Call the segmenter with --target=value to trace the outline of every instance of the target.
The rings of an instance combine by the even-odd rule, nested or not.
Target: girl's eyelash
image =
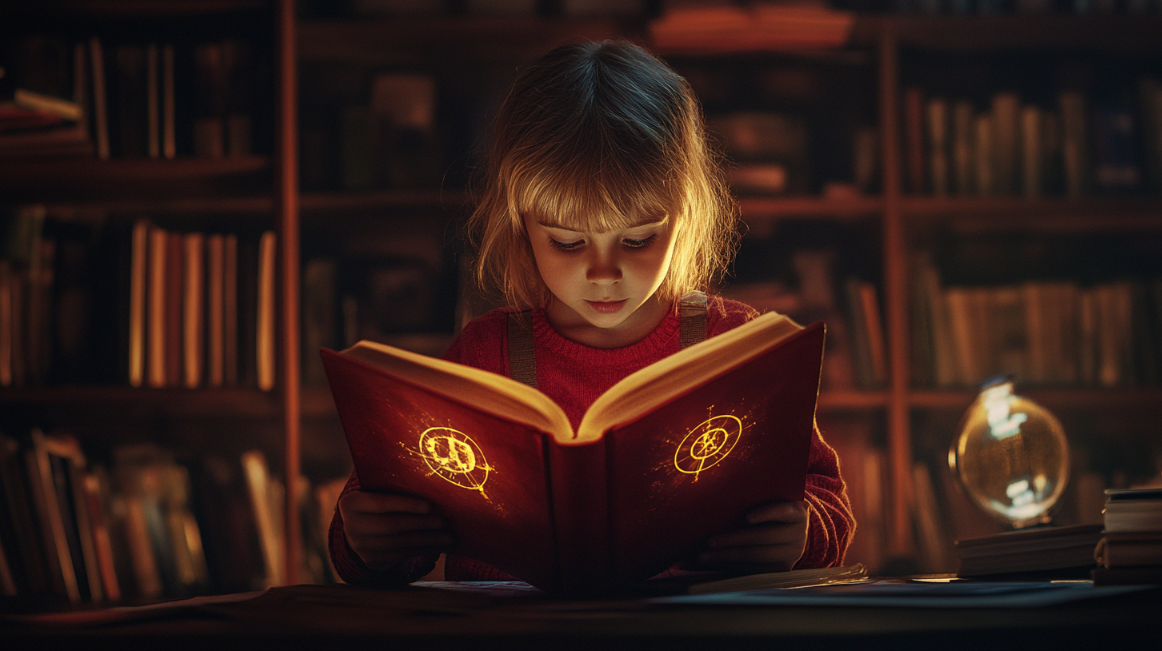
[[[657,234],[641,239],[624,239],[623,242],[627,247],[638,249],[648,247],[655,239]]]
[[[572,242],[562,242],[553,238],[549,238],[549,245],[560,251],[571,252],[579,250],[585,245],[585,240],[579,240]],[[640,239],[627,238],[622,240],[622,243],[629,248],[636,249],[640,249],[648,247],[656,238],[656,233],[648,237]]]
[[[584,243],[584,240],[579,240],[572,242],[562,242],[550,237],[549,242],[552,247],[565,252],[579,250]]]

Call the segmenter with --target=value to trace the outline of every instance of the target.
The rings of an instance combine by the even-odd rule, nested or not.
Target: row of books
[[[55,384],[127,383],[134,387],[256,386],[267,391],[275,384],[275,271],[276,237],[274,233],[249,234],[186,232],[164,229],[147,220],[87,225],[46,219],[43,206],[27,206],[1,216],[0,261],[0,386]]]
[[[1100,386],[1156,385],[1162,378],[1162,280],[1147,282],[1125,280],[1085,286],[1073,281],[1039,282],[987,287],[943,287],[934,265],[924,257],[917,264],[913,302],[913,373],[917,385],[942,387],[973,386],[989,376],[1011,373],[1024,384]]]
[[[0,504],[0,590],[6,595],[57,599],[70,602],[138,602],[216,592],[252,590],[285,583],[282,484],[271,474],[261,451],[249,451],[234,459],[207,457],[189,465],[176,462],[172,452],[151,444],[126,445],[112,450],[110,464],[88,460],[78,440],[69,434],[32,431],[23,439],[0,435]],[[300,486],[304,558],[300,578],[311,583],[335,581],[325,553],[327,527],[345,478],[314,487],[304,478]]]
[[[255,268],[254,283],[248,283],[247,272],[239,273],[239,248],[237,235],[168,231],[141,219],[133,226],[129,297],[128,379],[130,386],[187,387],[235,385],[239,383],[240,358],[239,339],[252,333],[256,385],[263,390],[273,389],[275,380],[274,340],[276,235],[268,230],[258,240],[256,260],[242,260]]]
[[[888,367],[882,312],[875,284],[856,277],[849,277],[843,281],[841,299],[828,298],[826,303],[817,303],[810,290],[791,291],[781,282],[770,282],[733,285],[723,290],[726,297],[746,303],[763,312],[773,311],[787,314],[804,325],[820,318],[827,323],[828,333],[822,380],[823,388],[832,390],[853,388],[870,389],[882,388],[887,383]]]
[[[14,86],[12,103],[0,103],[0,157],[51,156],[95,156],[99,158],[171,158],[188,155],[206,158],[250,156],[253,148],[252,117],[254,87],[257,80],[248,42],[227,40],[182,48],[166,43],[117,43],[109,47],[97,36],[70,45],[62,38],[40,35],[17,39],[11,46],[18,65],[7,70]]]
[[[1138,106],[1118,101],[1095,105],[1081,92],[1067,91],[1059,93],[1056,107],[1048,108],[1022,101],[1016,92],[995,93],[988,108],[981,110],[968,100],[925,96],[921,88],[908,88],[904,95],[907,168],[907,188],[911,193],[941,196],[1007,196],[1084,195],[1094,191],[1117,192],[1134,190],[1143,187],[1162,192],[1162,84],[1145,77],[1138,82]]]

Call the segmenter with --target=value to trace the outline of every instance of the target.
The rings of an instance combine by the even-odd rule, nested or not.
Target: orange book
[[[820,378],[824,333],[822,322],[803,328],[783,315],[771,313],[682,351],[628,376],[595,400],[575,432],[563,410],[543,393],[511,379],[474,368],[365,341],[342,352],[322,351],[330,386],[363,489],[410,494],[433,501],[460,542],[450,553],[483,561],[549,592],[594,593],[644,580],[694,554],[708,537],[741,523],[745,512],[765,502],[802,499]]]
[[[274,232],[268,231],[261,236],[258,260],[258,298],[256,348],[257,380],[258,388],[262,390],[272,390],[275,383],[275,311],[276,307],[275,294],[276,236]]]
[[[158,388],[166,386],[166,285],[168,241],[168,234],[164,229],[149,227],[148,262],[147,331],[147,382],[150,387]]]
[[[224,384],[231,386],[238,385],[239,358],[238,353],[239,314],[238,305],[239,296],[238,287],[239,280],[238,269],[238,240],[236,235],[225,235],[223,258],[223,342]]]
[[[207,358],[207,385],[212,386],[221,386],[224,382],[224,259],[225,244],[224,235],[208,235],[206,253],[206,307],[207,327],[206,336]]]
[[[204,291],[204,238],[203,233],[185,233],[183,242],[182,307],[182,384],[187,388],[194,388],[202,384],[204,351],[204,336],[205,324],[203,311]]]
[[[132,233],[130,271],[129,344],[129,382],[131,387],[141,387],[145,378],[145,366],[146,298],[149,231],[150,227],[147,220],[139,220],[134,225]]]

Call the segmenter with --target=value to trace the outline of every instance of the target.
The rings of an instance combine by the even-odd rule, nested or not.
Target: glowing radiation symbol
[[[675,453],[674,460],[675,467],[682,473],[693,474],[696,482],[699,473],[715,465],[728,455],[737,443],[742,431],[742,424],[740,419],[732,415],[712,416],[691,430],[679,445]]]
[[[444,427],[431,427],[421,433],[419,440],[419,448],[426,464],[434,473],[452,484],[468,489],[483,491],[483,487],[491,470],[480,447],[469,436],[455,429]]]

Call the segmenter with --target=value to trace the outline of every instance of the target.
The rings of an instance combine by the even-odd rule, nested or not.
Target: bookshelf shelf
[[[50,197],[57,201],[95,201],[204,199],[228,196],[253,196],[264,189],[269,189],[273,161],[264,155],[237,158],[207,159],[190,158],[169,160],[145,159],[43,158],[7,160],[0,163],[0,193],[14,200],[32,200]]]
[[[743,221],[771,221],[789,218],[816,218],[853,220],[875,218],[882,212],[883,202],[879,197],[868,197],[838,200],[815,197],[742,197],[738,201]]]
[[[836,390],[826,390],[819,393],[818,406],[821,411],[836,411],[882,410],[888,405],[888,393],[884,391]]]
[[[355,211],[380,208],[425,207],[437,209],[457,209],[465,207],[469,202],[469,197],[466,192],[458,190],[424,190],[386,190],[361,193],[304,193],[301,199],[301,209],[305,212]]]
[[[1155,411],[1162,410],[1162,387],[1125,388],[1018,388],[1017,393],[1054,411],[1095,410],[1111,409],[1118,410]],[[912,407],[918,409],[949,410],[965,410],[976,398],[976,392],[967,390],[915,390],[910,393],[909,400]]]
[[[946,221],[954,222],[958,228],[968,231],[1017,230],[1023,231],[1054,232],[1137,231],[1162,229],[1162,200],[1156,197],[1142,196],[1125,197],[1039,198],[945,198],[912,196],[902,199],[901,210],[910,222],[917,225]]]
[[[84,413],[86,418],[97,415],[144,418],[158,417],[175,418],[232,418],[236,417],[269,418],[278,416],[282,411],[278,394],[249,388],[158,389],[121,386],[87,386],[74,385],[21,388],[7,388],[0,391],[0,408],[51,408],[62,412]]]
[[[599,40],[616,36],[628,36],[625,25],[609,20],[477,16],[444,18],[400,17],[393,19],[303,21],[299,23],[297,48],[300,61],[337,61],[376,64],[415,64],[426,59],[464,65],[464,52],[471,52],[472,62],[524,59],[535,56],[563,42],[585,38]]]
[[[854,45],[874,46],[885,33],[891,33],[900,46],[938,52],[982,52],[1004,50],[1044,51],[1049,50],[1081,50],[1120,51],[1132,53],[1156,51],[1162,20],[1155,16],[1096,15],[1078,16],[1048,15],[946,16],[918,16],[886,15],[882,16],[862,16],[857,19],[851,40]]]

